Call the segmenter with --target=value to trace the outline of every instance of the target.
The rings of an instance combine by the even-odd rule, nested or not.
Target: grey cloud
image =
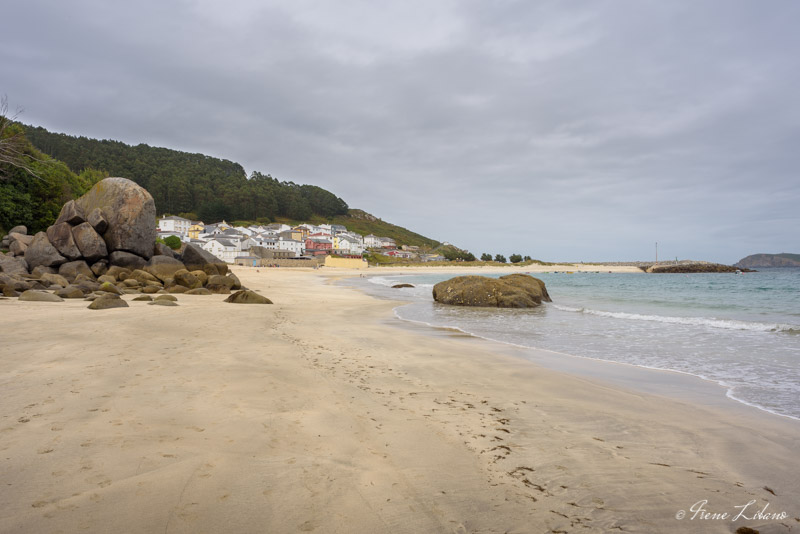
[[[208,153],[287,180],[320,185],[387,220],[479,252],[523,253],[544,259],[633,259],[650,257],[653,241],[663,241],[666,255],[732,261],[751,252],[797,250],[798,111],[795,102],[798,39],[792,27],[800,8],[787,0],[760,6],[744,1],[664,2],[406,2],[376,3],[355,1],[328,3],[301,1],[237,3],[231,7],[208,1],[117,3],[13,1],[3,14],[15,22],[0,38],[0,91],[27,110],[22,119],[64,132]]]

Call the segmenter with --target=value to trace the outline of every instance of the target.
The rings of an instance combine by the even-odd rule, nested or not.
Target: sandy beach
[[[3,474],[0,495],[0,532],[133,532],[137,533],[260,532],[377,533],[732,532],[745,525],[764,533],[800,531],[800,423],[725,400],[703,403],[680,394],[648,393],[600,378],[594,379],[546,369],[516,355],[515,349],[471,337],[401,324],[392,314],[393,302],[375,299],[334,282],[357,271],[234,268],[244,285],[272,299],[274,305],[235,305],[223,303],[225,296],[178,296],[179,307],[160,307],[130,301],[131,308],[91,311],[83,300],[49,303],[0,300],[0,458]],[[527,266],[521,271],[558,270],[555,266]]]

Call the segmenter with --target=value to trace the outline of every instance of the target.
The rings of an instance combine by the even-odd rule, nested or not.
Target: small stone
[[[225,302],[229,303],[250,304],[272,304],[271,300],[250,290],[240,290],[228,297]]]
[[[101,296],[94,299],[88,308],[94,310],[99,310],[123,307],[129,307],[128,303],[124,300],[113,294],[106,294],[108,295]]]
[[[64,299],[58,296],[51,293],[45,291],[35,290],[27,290],[22,293],[19,297],[20,302],[21,301],[54,302],[63,302]]]
[[[153,301],[148,303],[149,305],[170,306],[178,306],[177,302],[172,301],[162,300],[155,300]]]

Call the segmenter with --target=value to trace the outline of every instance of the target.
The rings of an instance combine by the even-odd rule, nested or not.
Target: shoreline
[[[0,349],[2,460],[6,485],[0,493],[0,532],[97,529],[136,532],[268,531],[273,532],[542,532],[556,530],[651,532],[729,532],[744,524],[756,528],[769,522],[770,532],[790,532],[775,521],[706,521],[674,518],[705,498],[710,512],[730,512],[754,499],[759,508],[788,513],[787,525],[800,515],[796,455],[800,426],[640,393],[551,370],[512,356],[488,340],[432,335],[400,327],[391,310],[401,302],[380,300],[329,282],[348,273],[234,268],[244,284],[274,300],[272,307],[222,304],[223,296],[179,297],[177,309],[140,305],[99,312],[86,310],[84,300],[53,304],[0,302],[7,339]],[[30,335],[31,324],[48,324]]]
[[[609,383],[647,393],[660,393],[670,388],[669,384],[660,384],[666,380],[651,380],[647,379],[649,373],[664,373],[685,384],[681,394],[689,394],[712,404],[722,406],[742,406],[783,419],[800,422],[800,418],[792,415],[777,412],[763,406],[736,397],[733,387],[721,380],[686,371],[648,366],[632,363],[582,355],[545,348],[527,346],[488,337],[451,326],[445,327],[418,320],[401,317],[397,309],[414,301],[404,301],[393,309],[394,317],[403,324],[410,323],[436,330],[456,330],[463,335],[499,344],[519,353],[518,357],[555,371],[588,378],[599,375],[606,377]],[[433,274],[440,272],[434,267],[424,273],[397,271],[367,273],[367,277],[385,274],[394,274],[411,276],[428,273]],[[622,378],[611,369],[620,369],[624,369],[622,375],[637,374],[636,378]],[[471,274],[468,270],[451,272],[453,274]],[[385,297],[371,295],[364,290],[365,295],[381,299]],[[707,391],[699,392],[693,391],[701,388]],[[356,275],[342,277],[351,279]]]

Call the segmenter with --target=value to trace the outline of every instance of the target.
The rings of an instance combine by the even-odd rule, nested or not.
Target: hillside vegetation
[[[190,153],[142,144],[131,146],[118,141],[93,139],[50,132],[41,127],[25,126],[26,135],[32,144],[45,153],[64,162],[71,169],[100,169],[112,175],[129,178],[149,191],[154,199],[158,213],[185,214],[190,218],[209,220],[261,220],[268,222],[279,216],[302,220],[318,215],[328,217],[347,214],[348,206],[342,199],[319,187],[278,180],[267,174],[255,172],[248,178],[241,164],[196,153]]]
[[[11,122],[4,114],[0,114],[0,141],[5,147],[12,143],[14,147],[14,158],[0,160],[0,235],[17,225],[25,225],[31,234],[44,230],[55,221],[63,204],[67,201],[83,194],[106,174],[88,169],[78,174],[71,171],[66,164],[38,151],[25,137],[23,128],[19,125]]]
[[[248,177],[240,164],[224,159],[141,144],[133,146],[115,140],[101,140],[50,132],[42,127],[14,124],[17,134],[23,135],[34,160],[48,161],[47,171],[36,167],[47,180],[43,182],[31,182],[22,171],[8,171],[19,180],[3,182],[7,189],[0,194],[0,227],[26,223],[33,231],[44,229],[54,221],[63,202],[81,195],[99,179],[106,176],[120,176],[129,178],[148,190],[154,198],[158,214],[172,214],[207,222],[224,220],[244,223],[301,222],[340,224],[363,235],[373,234],[393,238],[400,245],[411,245],[429,249],[437,247],[439,242],[382,220],[361,210],[351,210],[344,200],[320,187],[279,180],[257,171]],[[40,206],[36,199],[46,199]]]

